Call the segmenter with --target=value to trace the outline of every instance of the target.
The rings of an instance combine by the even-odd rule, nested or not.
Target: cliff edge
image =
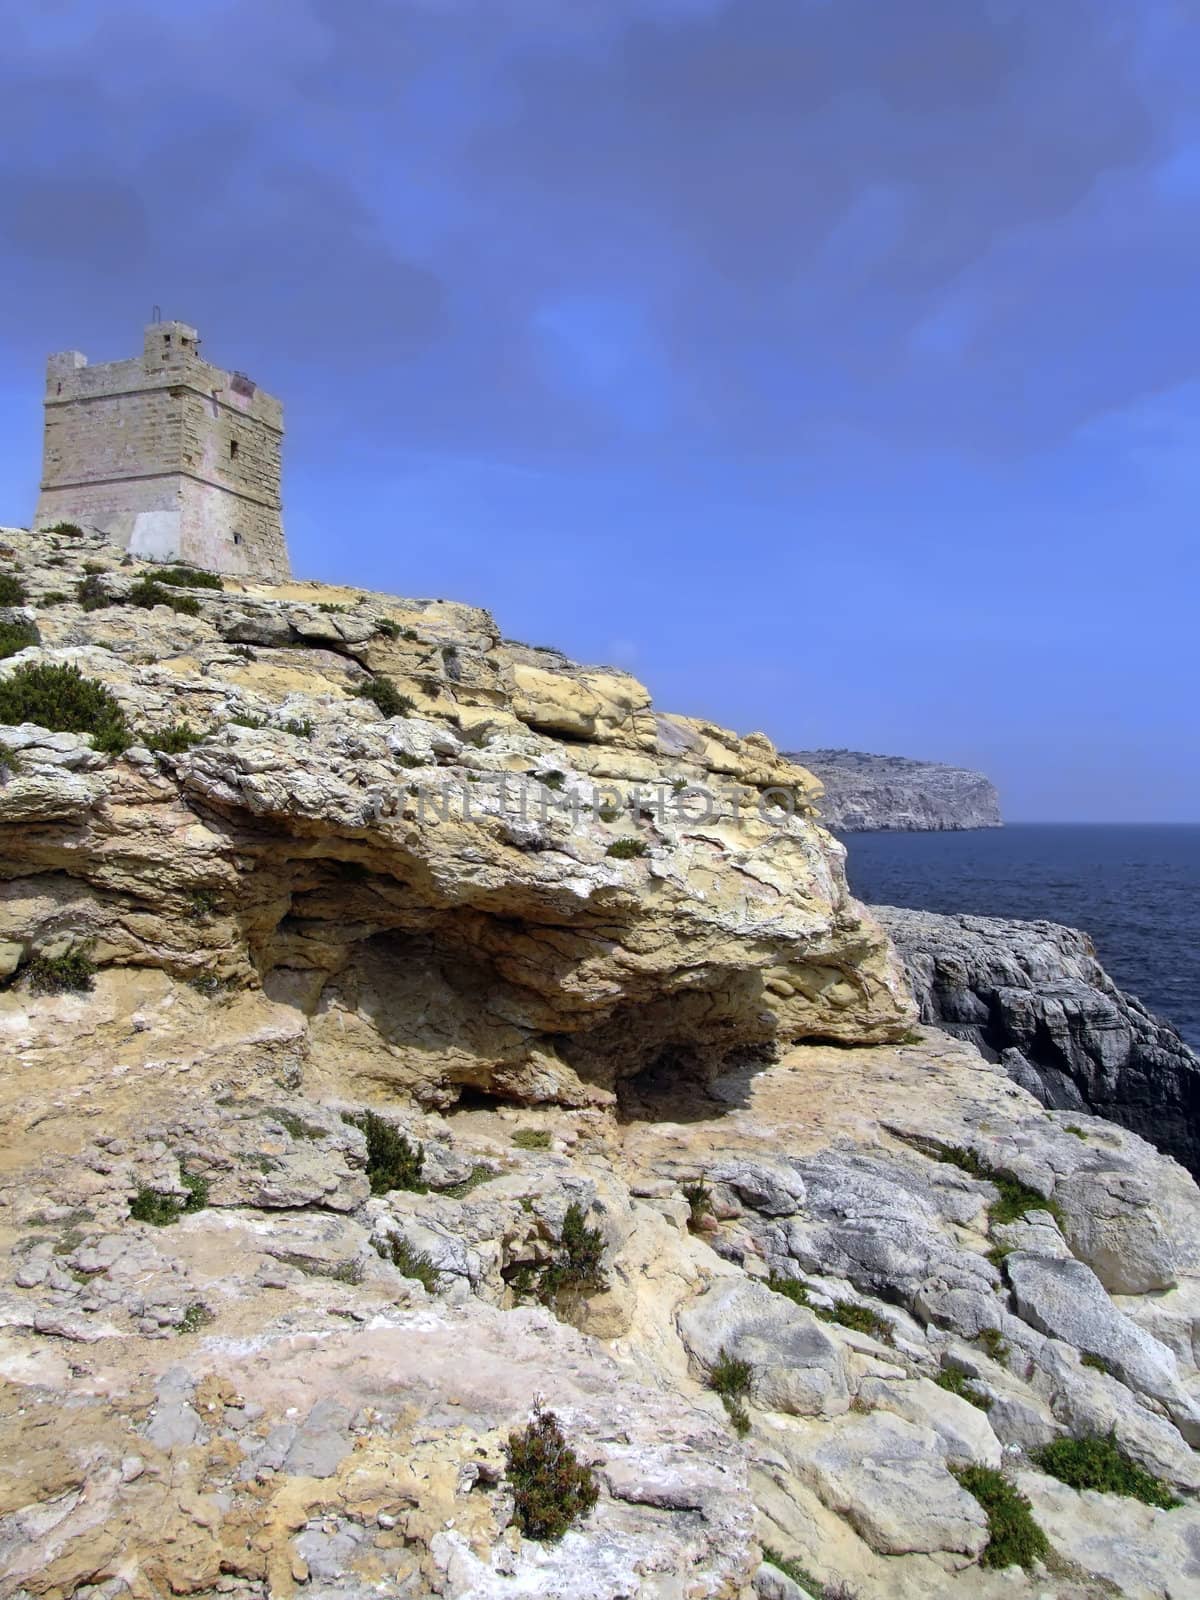
[[[930,762],[843,750],[826,749],[791,752],[787,756],[817,775],[824,789],[819,811],[826,826],[836,831],[939,831],[997,827],[1002,825],[997,790],[981,773]]]

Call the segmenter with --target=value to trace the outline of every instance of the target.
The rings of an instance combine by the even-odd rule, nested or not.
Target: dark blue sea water
[[[1044,918],[1087,930],[1093,938],[1099,958],[1115,981],[1177,1027],[1194,1048],[1200,1049],[1200,825],[1107,825],[1010,824],[1001,829],[954,833],[875,833],[846,835],[849,880],[856,896],[868,902],[913,907],[940,913],[964,912],[1029,920]]]

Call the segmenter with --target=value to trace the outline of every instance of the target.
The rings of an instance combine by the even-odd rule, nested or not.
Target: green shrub
[[[21,760],[17,753],[4,742],[0,740],[0,774],[15,775],[21,771]]]
[[[826,1587],[798,1562],[785,1557],[770,1547],[763,1546],[763,1560],[781,1572],[817,1600],[824,1600]]]
[[[270,1107],[268,1113],[271,1117],[283,1126],[291,1139],[298,1141],[312,1141],[323,1139],[326,1135],[324,1128],[308,1122],[287,1108]]]
[[[691,1232],[695,1233],[701,1230],[705,1218],[713,1215],[711,1190],[699,1179],[697,1182],[684,1186],[683,1193],[689,1207],[688,1227]]]
[[[1088,1136],[1086,1131],[1078,1125],[1073,1124],[1069,1124],[1065,1126],[1065,1131],[1086,1142]]]
[[[981,1410],[986,1411],[990,1409],[992,1402],[990,1397],[975,1387],[970,1379],[960,1370],[952,1368],[943,1368],[938,1374],[935,1381],[939,1387],[967,1401]]]
[[[512,1142],[516,1147],[527,1150],[548,1149],[552,1141],[552,1135],[548,1130],[538,1129],[522,1128],[513,1133]]]
[[[400,1235],[391,1235],[385,1240],[375,1240],[375,1247],[378,1254],[393,1264],[403,1276],[419,1281],[430,1294],[436,1291],[438,1283],[438,1273],[428,1253],[416,1251]]]
[[[1091,1352],[1086,1352],[1081,1355],[1081,1365],[1100,1372],[1108,1376],[1115,1376],[1112,1365],[1104,1358]]]
[[[53,590],[44,592],[37,603],[39,607],[44,609],[69,602],[70,597],[65,592]]]
[[[200,588],[217,591],[223,591],[223,581],[217,574],[181,565],[155,569],[153,581],[175,587]]]
[[[744,1402],[751,1390],[754,1375],[752,1366],[747,1362],[731,1355],[722,1347],[716,1360],[709,1369],[705,1379],[707,1387],[720,1397],[732,1424],[739,1436],[743,1436],[749,1431],[750,1421]]]
[[[377,674],[353,691],[357,697],[369,700],[388,718],[412,715],[416,709],[415,701],[400,692],[390,678],[383,674]]]
[[[607,846],[606,855],[618,859],[629,859],[644,857],[648,854],[648,847],[644,841],[630,837],[615,840]]]
[[[96,749],[113,754],[124,753],[132,739],[119,703],[99,682],[84,676],[76,666],[49,663],[22,665],[6,679],[0,681],[0,722],[12,725],[29,722],[51,730],[91,734]]]
[[[420,1176],[424,1161],[423,1147],[419,1144],[411,1145],[405,1135],[386,1119],[369,1110],[359,1113],[343,1113],[343,1121],[363,1131],[367,1144],[367,1173],[373,1195],[385,1194],[394,1190],[405,1190],[423,1193],[428,1191]]]
[[[976,1337],[987,1353],[994,1361],[1001,1363],[1005,1361],[1010,1352],[1010,1348],[998,1329],[988,1327],[980,1330]]]
[[[152,730],[142,735],[142,741],[150,750],[165,754],[181,754],[203,740],[204,736],[191,728],[187,721],[180,723],[173,723],[159,730]]]
[[[8,572],[0,572],[0,606],[7,607],[22,606],[26,604],[28,596],[25,585],[18,575]]]
[[[478,1187],[498,1177],[499,1173],[485,1163],[476,1163],[467,1178],[442,1190],[443,1195],[456,1199],[463,1199]]]
[[[101,582],[98,573],[89,573],[77,583],[75,593],[76,602],[87,612],[93,612],[97,610],[114,606],[117,602],[109,595]]]
[[[289,719],[283,724],[282,731],[294,737],[311,741],[314,734],[314,723],[309,719],[294,719]]]
[[[195,616],[200,612],[199,602],[191,596],[175,594],[161,584],[147,577],[143,577],[129,590],[128,603],[144,609],[151,609],[157,606],[165,606],[180,614]]]
[[[375,626],[376,633],[394,641],[400,634],[400,625],[390,618],[378,619]]]
[[[266,719],[243,713],[234,715],[230,719],[230,724],[256,730],[265,728],[267,724]]]
[[[177,1327],[177,1332],[181,1334],[191,1334],[212,1323],[215,1319],[213,1312],[201,1302],[193,1302],[187,1307],[181,1320]]]
[[[523,1536],[546,1543],[557,1543],[573,1523],[589,1513],[597,1502],[599,1489],[593,1470],[581,1461],[567,1444],[556,1416],[537,1403],[528,1426],[511,1434],[506,1445],[507,1475],[514,1499],[514,1515]]]
[[[602,1266],[604,1245],[601,1230],[587,1226],[585,1212],[577,1202],[572,1202],[567,1209],[559,1242],[560,1255],[542,1268],[537,1287],[538,1298],[548,1305],[564,1294],[587,1294],[597,1292],[605,1287]]]
[[[173,1193],[144,1186],[140,1187],[130,1205],[130,1216],[135,1220],[144,1221],[156,1226],[167,1226],[176,1223],[182,1215],[205,1209],[208,1201],[208,1185],[205,1179],[181,1171],[181,1181],[188,1194],[182,1201]]]
[[[321,613],[330,614],[345,614],[348,608],[344,605],[328,602],[323,602],[318,604],[318,609]]]
[[[1058,1439],[1034,1452],[1031,1458],[1041,1470],[1078,1490],[1088,1489],[1137,1499],[1149,1505],[1169,1510],[1182,1504],[1167,1485],[1134,1462],[1117,1443],[1114,1434],[1098,1435],[1076,1439]]]
[[[563,788],[565,781],[565,775],[562,771],[553,769],[537,775],[542,786],[554,792],[560,792]]]
[[[0,620],[0,659],[5,659],[40,643],[40,635],[33,623],[26,621],[9,622]]]
[[[988,1467],[974,1465],[954,1470],[960,1484],[979,1502],[988,1519],[989,1542],[980,1558],[981,1565],[991,1568],[1004,1568],[1016,1565],[1028,1569],[1037,1561],[1043,1561],[1052,1553],[1049,1541],[1032,1516],[1030,1502],[1001,1472]]]
[[[69,537],[77,537],[82,536],[84,530],[78,524],[68,521],[60,521],[39,530],[40,532]]]
[[[24,974],[30,990],[38,995],[91,992],[96,968],[83,950],[75,950],[53,957],[38,954],[29,962]]]

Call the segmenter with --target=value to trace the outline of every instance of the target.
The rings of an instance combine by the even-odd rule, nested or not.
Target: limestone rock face
[[[971,1040],[1049,1107],[1092,1111],[1129,1127],[1197,1173],[1200,1169],[1200,1060],[1169,1023],[1150,1014],[1137,998],[1120,990],[1099,963],[1087,934],[1046,921],[1028,922],[961,915],[948,916],[894,907],[875,907],[875,913],[896,943],[924,1020]]]
[[[843,750],[822,749],[790,752],[788,757],[817,775],[824,789],[820,810],[825,825],[840,832],[873,831],[950,831],[1001,826],[998,794],[992,783],[980,773],[932,762]]]
[[[839,850],[805,812],[814,789],[763,740],[652,711],[634,680],[500,640],[482,612],[300,585],[194,590],[197,614],[125,604],[136,573],[93,544],[89,610],[58,599],[29,607],[42,643],[0,664],[73,661],[110,688],[143,740],[119,759],[30,721],[0,730],[0,1600],[153,1600],[174,1595],[326,1600],[720,1600],[852,1594],[879,1600],[1095,1600],[1115,1584],[1132,1600],[1161,1600],[1200,1590],[1200,1195],[1187,1172],[1129,1130],[1079,1110],[1051,1111],[969,1041],[915,1026],[878,926],[846,897]],[[540,1404],[594,1480],[595,1504],[554,1543],[529,1529],[505,1447]],[[1105,1435],[1186,1502],[1166,1512],[1068,1489],[1033,1469],[1040,1445]],[[1027,1571],[989,1566],[989,1517],[961,1474],[972,1466],[1001,1471],[1028,1492],[1059,1560]],[[46,602],[83,550],[23,535],[0,552]],[[679,813],[644,796],[657,779],[735,790],[742,815]],[[353,690],[383,674],[419,705],[386,718]],[[553,804],[512,807],[498,785],[539,774]],[[642,787],[623,819],[591,798],[592,781]],[[82,947],[96,968],[89,987],[55,986]],[[732,1362],[746,1364],[729,1414],[715,1386]],[[761,816],[753,797],[773,787],[784,814]],[[442,809],[450,780],[470,802]]]
[[[17,763],[0,787],[5,872],[0,917],[6,969],[55,948],[88,947],[97,964],[160,969],[184,980],[254,988],[305,1014],[314,1044],[337,1040],[342,1077],[448,1104],[466,1087],[518,1099],[585,1103],[646,1068],[667,1061],[702,1078],[733,1050],[816,1036],[863,1042],[899,1036],[911,1008],[883,935],[846,891],[842,852],[811,820],[816,783],[757,734],[743,740],[709,724],[654,713],[644,688],[622,672],[578,667],[552,652],[504,643],[487,612],[302,584],[183,589],[196,615],[128,603],[143,570],[95,540],[8,533],[9,561],[33,599],[41,643],[0,663],[0,678],[40,661],[73,665],[117,698],[136,741],[123,758],[101,755],[87,734],[50,733],[31,723],[0,730]],[[88,610],[72,598],[86,555]],[[362,691],[393,690],[386,716]],[[184,726],[189,737],[161,749],[163,732]]]

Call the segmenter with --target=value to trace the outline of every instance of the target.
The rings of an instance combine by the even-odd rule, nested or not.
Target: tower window
[[[235,439],[230,441],[229,452],[231,459],[236,459],[239,452],[239,442]]]
[[[233,534],[233,541],[235,546],[240,546],[243,541],[241,532],[235,531]]]

